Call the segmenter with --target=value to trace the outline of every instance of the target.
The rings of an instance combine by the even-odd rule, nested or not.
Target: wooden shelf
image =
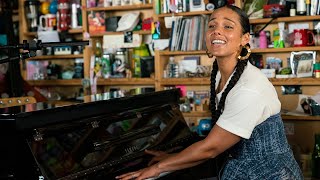
[[[154,86],[155,84],[155,80],[151,78],[111,78],[107,79],[98,79],[98,80],[97,84],[100,85],[150,85]]]
[[[259,49],[261,48],[252,49],[252,53],[280,53],[284,52],[301,51],[318,51],[320,50],[320,46],[310,46],[306,47],[296,47],[280,48],[269,48]]]
[[[36,36],[37,34],[37,32],[24,32],[24,35],[27,36]]]
[[[117,35],[125,33],[123,32],[103,32],[105,33],[100,33],[90,34],[90,37],[101,37],[105,35]],[[151,31],[149,30],[141,30],[139,31],[133,31],[133,34],[150,35],[151,33]]]
[[[252,49],[252,53],[283,53],[295,51],[320,51],[320,46],[310,46],[306,47],[297,47],[279,48],[263,48],[265,49],[258,48]],[[166,51],[161,51],[159,52],[161,56],[182,55],[205,55],[206,53],[206,51],[172,51],[164,50]]]
[[[76,79],[64,80],[58,79],[60,80],[27,80],[28,83],[32,86],[82,86],[82,79]]]
[[[70,101],[66,100],[58,100],[50,101],[51,100],[47,101],[51,104],[54,104],[55,106],[56,107],[65,106],[79,104],[79,102]]]
[[[173,13],[169,13],[163,14],[159,14],[158,17],[169,17],[174,15],[173,14],[175,15],[174,16],[190,16],[201,15],[210,14],[213,12],[211,11],[195,11],[193,12],[189,12]]]
[[[305,121],[320,121],[320,116],[301,116],[285,115],[281,115],[282,119],[285,120],[290,120]]]
[[[203,111],[204,112],[200,111],[201,112],[196,111],[194,112],[188,112],[182,113],[184,117],[211,117],[211,112]]]
[[[210,85],[210,78],[208,77],[204,78],[164,78],[160,80],[160,84],[165,86],[168,85],[182,85],[180,84],[187,85]]]
[[[293,17],[280,17],[273,20],[272,23],[285,22],[298,22],[307,21],[320,20],[320,16],[295,16]],[[250,19],[250,24],[263,24],[267,23],[272,19],[270,18],[263,18],[261,19]]]
[[[206,51],[171,51],[165,50],[167,51],[161,51],[159,52],[160,56],[164,56],[179,55],[205,55],[206,53]]]
[[[320,84],[320,78],[269,78],[273,85],[302,85],[319,86]]]
[[[77,29],[70,29],[69,28],[68,33],[73,34],[79,34],[83,32],[83,29],[81,28]]]
[[[135,5],[119,6],[102,7],[98,7],[86,8],[86,11],[121,11],[136,10],[147,9],[151,9],[153,8],[153,4],[137,4],[139,5]]]
[[[78,28],[80,29],[70,29],[69,28],[68,33],[73,34],[79,34],[83,32],[82,28]],[[37,36],[37,32],[24,32],[23,34],[26,36]]]
[[[299,116],[285,115],[281,115],[281,116],[284,121],[288,120],[301,121],[320,121],[320,116]],[[205,112],[190,112],[182,113],[184,117],[211,117],[211,112],[203,111]]]
[[[320,84],[320,78],[269,78],[270,82],[274,85],[292,85],[319,86]],[[207,78],[164,78],[160,80],[160,84],[164,86],[169,85],[178,85],[182,84],[189,85],[210,85],[210,77],[205,77]]]
[[[74,55],[74,54],[72,55],[51,55],[37,56],[26,59],[29,60],[44,60],[57,59],[55,60],[60,59],[70,59],[79,58],[83,58],[83,54]]]

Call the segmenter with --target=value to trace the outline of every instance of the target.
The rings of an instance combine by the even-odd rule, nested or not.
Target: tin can
[[[314,77],[316,78],[320,78],[320,63],[317,63],[313,64]]]

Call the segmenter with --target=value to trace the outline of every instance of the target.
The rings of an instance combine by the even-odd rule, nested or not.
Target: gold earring
[[[239,60],[244,60],[248,59],[248,58],[250,55],[251,54],[251,50],[249,46],[247,45],[243,46],[242,45],[242,49],[246,49],[247,53],[245,56],[241,56],[241,51],[240,54],[238,57]]]
[[[209,58],[212,58],[213,56],[213,54],[208,51],[208,50],[207,48],[206,53]]]

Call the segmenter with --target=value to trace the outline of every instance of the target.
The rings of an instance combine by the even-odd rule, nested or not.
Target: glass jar
[[[76,60],[75,58],[74,70],[74,74],[73,78],[82,78],[84,77],[83,66],[84,62],[83,58],[77,58]]]

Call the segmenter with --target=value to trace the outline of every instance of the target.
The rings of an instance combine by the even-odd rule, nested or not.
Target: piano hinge
[[[36,129],[34,129],[35,133],[33,136],[34,140],[37,141],[42,141],[43,139],[43,134],[42,134]]]
[[[136,112],[137,118],[142,118],[142,116],[140,112]]]
[[[173,110],[181,109],[179,107],[179,105],[175,104],[171,104],[172,111]]]
[[[93,128],[98,128],[99,126],[99,122],[97,121],[92,121],[91,124]]]

